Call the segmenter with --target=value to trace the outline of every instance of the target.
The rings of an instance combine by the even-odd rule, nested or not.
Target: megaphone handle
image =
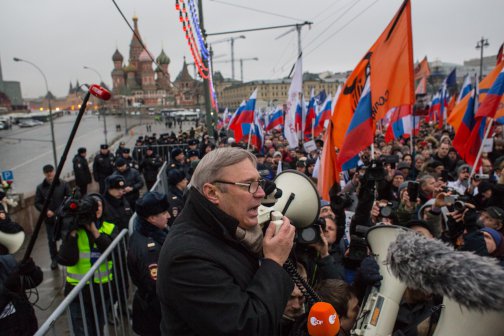
[[[295,194],[294,193],[290,193],[289,197],[285,205],[283,210],[281,212],[282,214],[286,214],[287,211],[290,206],[290,205],[295,198]]]
[[[315,304],[314,303],[322,301],[320,297],[307,282],[307,281],[302,278],[298,272],[296,268],[290,259],[288,259],[283,266],[284,268],[291,277],[293,281],[297,286],[311,305]]]

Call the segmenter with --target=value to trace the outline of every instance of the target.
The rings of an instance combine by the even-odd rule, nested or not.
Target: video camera
[[[98,209],[98,204],[92,197],[88,195],[81,198],[78,191],[74,191],[73,194],[65,198],[56,212],[56,219],[54,237],[55,241],[59,240],[71,231],[75,230],[96,221],[96,213]]]

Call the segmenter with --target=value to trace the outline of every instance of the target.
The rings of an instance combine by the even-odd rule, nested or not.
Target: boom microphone
[[[94,84],[90,86],[89,91],[92,95],[102,100],[108,101],[111,97],[111,93],[109,91],[97,84]]]
[[[399,234],[396,240],[389,246],[387,260],[392,273],[409,287],[444,296],[455,301],[471,310],[476,310],[481,312],[491,310],[504,312],[504,271],[497,263],[497,259],[479,256],[471,252],[456,251],[451,247],[436,239],[428,239],[411,231]]]
[[[308,332],[310,336],[333,336],[337,335],[340,329],[340,323],[339,318],[334,308],[331,304],[324,302],[316,302],[312,307],[309,312],[307,324]]]

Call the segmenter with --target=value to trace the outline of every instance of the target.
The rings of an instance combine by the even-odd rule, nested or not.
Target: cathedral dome
[[[124,58],[123,57],[122,55],[118,50],[117,48],[115,52],[113,55],[112,59],[115,63],[117,61],[122,62]]]
[[[170,59],[165,53],[163,49],[162,50],[159,56],[157,57],[156,62],[159,64],[170,64]]]

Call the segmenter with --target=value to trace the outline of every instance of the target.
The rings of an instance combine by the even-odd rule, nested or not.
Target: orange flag
[[[414,84],[413,59],[412,31],[411,26],[411,4],[409,0],[405,0],[393,19],[379,38],[376,43],[376,47],[371,57],[370,61],[371,73],[371,91],[373,115],[376,121],[384,118],[387,112],[393,108],[403,105],[413,105],[415,101]]]
[[[468,103],[471,97],[471,94],[466,94],[463,99],[459,101],[459,103],[455,105],[453,109],[447,119],[447,123],[451,125],[454,129],[456,134],[459,127],[462,122]]]
[[[327,127],[326,133],[324,139],[324,144],[322,153],[321,158],[319,175],[318,176],[317,187],[320,197],[325,200],[329,200],[329,191],[334,184],[335,183],[339,183],[339,173],[336,168],[337,155],[335,149],[332,133],[334,131],[332,121],[330,120]]]
[[[429,65],[427,60],[427,56],[425,56],[423,60],[415,66],[414,77],[415,81],[423,78],[427,78],[429,77],[431,73]]]

